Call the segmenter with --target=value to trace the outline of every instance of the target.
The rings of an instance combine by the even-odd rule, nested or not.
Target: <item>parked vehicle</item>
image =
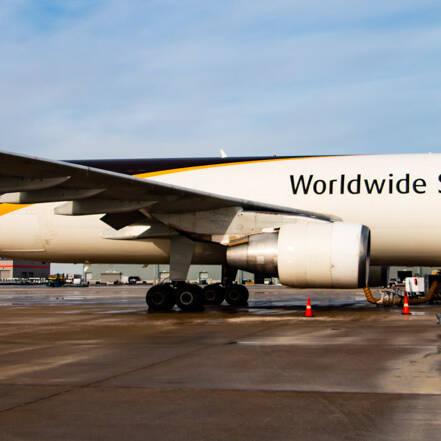
[[[128,284],[130,285],[134,285],[141,282],[141,278],[138,276],[129,276],[128,280]]]
[[[65,274],[58,274],[58,273],[54,275],[49,275],[47,279],[47,286],[50,287],[60,287],[64,285],[66,281],[64,275]]]

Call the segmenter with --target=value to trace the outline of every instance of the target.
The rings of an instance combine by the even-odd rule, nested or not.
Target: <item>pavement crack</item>
[[[17,409],[21,408],[47,400],[63,395],[74,390],[74,388],[70,388],[65,390],[60,391],[41,397],[12,406],[8,407],[9,408],[0,409],[0,414],[6,413]]]

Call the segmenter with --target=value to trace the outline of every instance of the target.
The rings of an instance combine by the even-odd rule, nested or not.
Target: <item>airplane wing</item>
[[[29,204],[44,202],[68,201],[54,209],[56,214],[69,215],[106,214],[102,220],[117,230],[133,222],[138,216],[145,217],[145,213],[181,213],[217,209],[227,207],[240,207],[246,210],[301,216],[328,221],[338,220],[334,216],[281,206],[266,204],[255,201],[229,197],[153,181],[119,173],[72,163],[63,161],[48,160],[35,157],[5,152],[0,152],[1,167],[0,174],[0,203]]]

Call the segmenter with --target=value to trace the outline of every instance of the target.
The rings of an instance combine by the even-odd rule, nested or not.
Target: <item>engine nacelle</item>
[[[277,276],[284,285],[295,287],[353,288],[366,286],[369,266],[370,240],[370,233],[368,227],[362,225],[342,222],[326,223],[312,222],[308,223],[290,224],[282,225],[278,233],[263,233],[250,236],[248,243],[231,247],[227,251],[227,261],[229,265],[253,272],[273,276]]]

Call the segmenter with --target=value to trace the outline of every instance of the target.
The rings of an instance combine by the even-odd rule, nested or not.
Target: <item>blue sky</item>
[[[230,155],[262,155],[371,153],[384,152],[441,152],[441,2],[428,0],[346,1],[225,0],[221,2],[191,0],[112,1],[91,0],[1,0],[0,5],[0,98],[0,149],[61,159],[116,157],[217,156],[221,147]]]

